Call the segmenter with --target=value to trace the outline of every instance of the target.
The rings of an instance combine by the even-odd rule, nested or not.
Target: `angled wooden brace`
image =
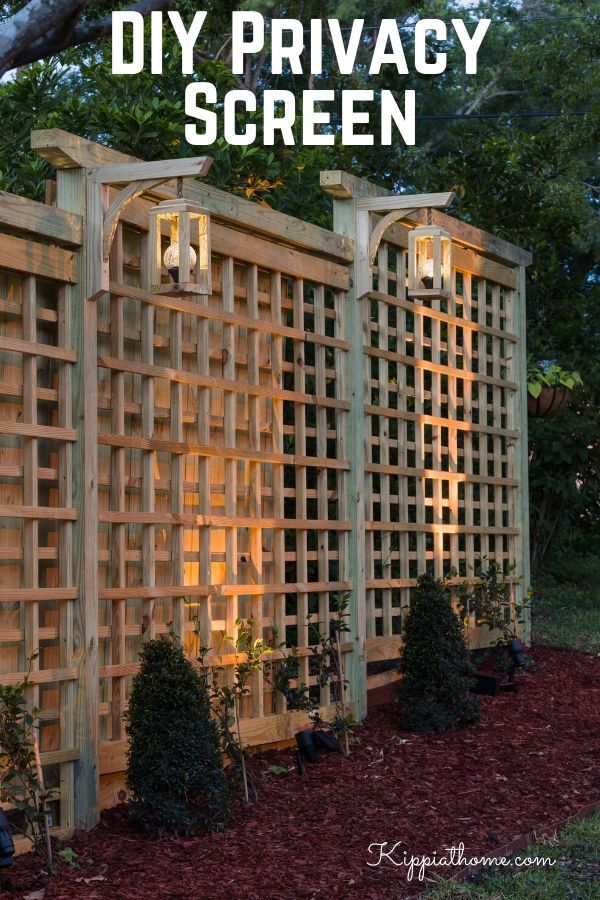
[[[198,157],[189,159],[167,160],[144,163],[128,163],[120,165],[98,167],[94,171],[94,176],[97,183],[102,184],[129,182],[114,199],[104,215],[103,232],[103,259],[109,257],[119,219],[123,210],[130,202],[144,193],[176,178],[191,177],[203,177],[209,170],[213,161],[211,157]]]
[[[454,196],[454,192],[445,192],[447,193],[391,196],[359,200],[355,203],[357,210],[372,212],[387,212],[374,228],[369,238],[368,261],[369,266],[373,265],[378,248],[385,232],[389,226],[423,208],[444,208],[449,206]]]
[[[373,265],[379,246],[385,232],[389,226],[417,211],[418,207],[414,207],[406,209],[400,210],[395,210],[389,213],[380,220],[372,231],[369,241],[369,254],[368,258],[369,266]]]

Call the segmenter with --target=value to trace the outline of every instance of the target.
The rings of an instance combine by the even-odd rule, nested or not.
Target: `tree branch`
[[[491,100],[496,97],[507,95],[521,95],[522,91],[502,90],[503,89],[495,90],[494,89],[506,71],[509,65],[510,60],[508,57],[499,68],[483,86],[480,90],[470,102],[464,103],[455,111],[455,115],[467,117],[474,114],[484,102]],[[424,149],[429,153],[435,152],[442,146],[445,139],[443,132],[436,137],[430,140]]]
[[[80,18],[90,0],[31,0],[28,4],[4,22],[0,28],[0,76],[11,69],[51,56],[70,47],[86,43],[109,34],[111,30],[111,16],[90,22],[81,22]],[[144,0],[128,8],[145,16],[153,11],[166,9],[172,4],[172,0]]]
[[[0,74],[20,64],[20,57],[40,37],[56,30],[57,22],[61,23],[63,29],[70,35],[73,19],[78,20],[87,0],[32,0],[28,4],[3,23],[0,29]]]
[[[111,33],[112,23],[111,17],[108,16],[96,21],[80,23],[76,28],[73,34],[73,45],[90,42]],[[160,11],[166,9],[173,4],[173,0],[143,0],[129,8],[130,11],[140,12],[144,17],[148,15],[153,11]]]

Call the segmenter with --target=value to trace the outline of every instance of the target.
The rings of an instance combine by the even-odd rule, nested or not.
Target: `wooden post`
[[[73,664],[78,670],[74,717],[74,740],[80,754],[76,767],[75,779],[77,787],[74,806],[74,827],[91,828],[97,820],[98,775],[98,551],[97,444],[97,354],[95,301],[87,300],[94,291],[89,289],[90,277],[102,262],[100,204],[90,209],[86,174],[83,169],[71,168],[57,171],[57,203],[59,207],[87,218],[86,237],[83,249],[77,253],[77,283],[72,289],[72,347],[77,353],[77,362],[72,373],[73,421],[78,436],[72,451],[73,492],[71,502],[79,515],[73,526],[73,555],[74,583],[78,590],[73,619]]]
[[[518,288],[514,296],[514,329],[520,339],[513,351],[516,355],[515,376],[518,387],[515,398],[515,410],[518,429],[520,433],[515,450],[515,476],[521,484],[516,492],[515,524],[520,530],[520,535],[517,541],[516,575],[523,579],[516,587],[518,598],[523,599],[530,586],[529,500],[528,465],[527,372],[526,323],[526,276],[525,265],[518,267]],[[531,641],[531,621],[530,610],[526,609],[524,620],[524,640],[528,645]]]
[[[365,281],[364,267],[368,264],[369,240],[368,213],[356,210],[356,200],[360,198],[388,195],[387,191],[344,172],[330,171],[321,173],[321,187],[333,197],[333,231],[355,241],[355,261],[350,267],[350,289],[346,294],[344,315],[346,327],[345,339],[351,344],[348,353],[347,399],[352,404],[348,414],[347,447],[342,456],[352,462],[347,481],[346,513],[340,508],[340,517],[349,520],[353,526],[348,538],[344,577],[353,584],[349,606],[351,634],[349,638],[355,642],[355,651],[350,654],[347,668],[357,719],[362,720],[367,713],[365,544],[364,470],[365,462],[365,426],[364,415],[365,379],[364,374],[362,304],[356,301],[361,294],[358,289]]]

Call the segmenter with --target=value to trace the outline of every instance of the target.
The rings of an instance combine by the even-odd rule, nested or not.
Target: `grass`
[[[523,850],[517,855],[550,857],[557,862],[553,867],[503,868],[493,872],[485,871],[467,883],[445,882],[433,888],[428,897],[437,900],[452,898],[486,898],[492,900],[600,900],[600,812],[593,817],[572,823],[553,839]],[[533,580],[536,594],[532,607],[532,630],[534,643],[600,655],[600,557],[560,560]]]
[[[577,650],[600,655],[600,557],[581,560],[564,561],[562,568],[554,564],[554,571],[543,572],[533,581],[537,595],[532,604],[532,627],[534,643]]]
[[[556,861],[554,866],[539,866],[527,868],[507,867],[491,873],[483,873],[468,883],[446,882],[435,887],[428,894],[429,900],[447,900],[451,898],[486,898],[490,900],[571,900],[598,900],[600,896],[600,858],[598,852],[600,845],[600,812],[593,817],[569,824],[558,836],[521,851],[516,856],[546,857]]]

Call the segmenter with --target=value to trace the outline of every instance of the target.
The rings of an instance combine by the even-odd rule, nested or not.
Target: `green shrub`
[[[145,643],[140,653],[141,669],[134,679],[130,698],[126,729],[129,738],[127,784],[132,794],[132,813],[141,826],[156,836],[170,831],[188,835],[200,824],[211,830],[218,830],[224,827],[228,819],[230,804],[229,788],[223,767],[216,728],[210,714],[210,704],[206,686],[180,647],[168,640],[155,640]]]
[[[418,580],[403,630],[403,644],[400,660],[400,670],[403,675],[399,691],[404,728],[411,731],[436,732],[473,723],[479,719],[479,701],[469,694],[472,670],[465,638],[458,617],[453,610],[450,588],[445,580],[422,575]]]
[[[52,854],[46,839],[46,805],[58,795],[54,789],[49,790],[41,785],[36,764],[35,749],[35,730],[39,725],[39,709],[29,709],[26,696],[32,664],[39,654],[35,652],[27,659],[28,669],[23,682],[13,686],[0,683],[0,803],[8,806],[17,812],[19,825],[12,824],[32,842],[34,850],[45,858],[47,865],[52,866]]]

